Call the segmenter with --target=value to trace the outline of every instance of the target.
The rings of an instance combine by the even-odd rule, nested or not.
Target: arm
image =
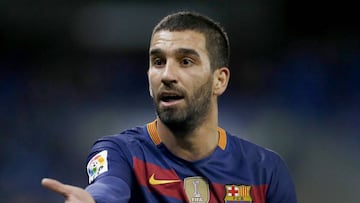
[[[129,201],[131,193],[130,189],[132,182],[132,175],[130,163],[129,163],[127,158],[128,154],[124,153],[119,145],[109,140],[104,139],[97,142],[93,147],[89,156],[87,169],[90,183],[85,189],[71,185],[64,184],[54,179],[44,178],[41,183],[44,187],[49,189],[64,196],[65,200],[65,203],[105,203],[124,203]],[[127,147],[122,147],[123,149]]]
[[[94,183],[88,186],[87,186],[85,190],[96,200],[96,203],[124,203],[129,201],[131,192],[129,187],[127,185],[122,179],[112,176],[107,176],[100,179]]]
[[[117,194],[125,194],[122,190],[128,187],[117,187],[114,185],[122,185],[126,184],[120,179],[115,177],[105,177],[95,183],[88,186],[85,190],[79,187],[71,185],[64,184],[56,180],[47,178],[42,179],[42,184],[44,187],[49,189],[64,196],[65,200],[65,203],[95,203],[95,199],[97,203],[117,203],[128,202],[130,195],[126,196],[126,195],[122,196]],[[130,194],[129,188],[125,193],[126,194]]]
[[[106,137],[97,141],[92,148],[88,158],[87,170],[90,184],[85,189],[94,199],[98,203],[124,203],[129,201],[131,194],[131,187],[133,180],[131,156],[125,143],[121,140],[116,140],[110,137]]]

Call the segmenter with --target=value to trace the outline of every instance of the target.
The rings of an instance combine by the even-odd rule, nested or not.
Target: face
[[[202,34],[192,31],[179,31],[174,32],[166,31],[159,31],[153,35],[150,46],[150,63],[148,72],[150,93],[153,98],[157,113],[162,122],[169,127],[176,128],[178,125],[182,130],[191,129],[205,118],[211,106],[213,78],[209,60],[205,45],[205,38]]]

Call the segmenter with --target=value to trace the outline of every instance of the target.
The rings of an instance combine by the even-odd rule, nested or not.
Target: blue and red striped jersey
[[[161,141],[156,129],[156,120],[146,125],[127,130],[117,135],[106,136],[96,141],[91,150],[88,159],[87,171],[89,176],[89,184],[86,189],[94,198],[97,203],[148,202],[169,202],[176,203],[180,202],[193,203],[217,203],[222,202],[233,203],[297,203],[293,182],[286,164],[277,153],[230,134],[219,126],[218,131],[220,136],[217,147],[212,154],[205,158],[197,161],[191,162],[182,159],[172,154],[169,150]]]

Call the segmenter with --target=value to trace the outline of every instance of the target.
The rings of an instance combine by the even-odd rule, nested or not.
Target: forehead
[[[206,40],[204,35],[198,32],[189,30],[183,31],[172,31],[163,30],[156,32],[152,37],[150,45],[150,50],[155,49],[160,49],[164,51],[171,51],[176,50],[180,48],[189,49],[193,49],[201,53],[201,52],[206,53]]]

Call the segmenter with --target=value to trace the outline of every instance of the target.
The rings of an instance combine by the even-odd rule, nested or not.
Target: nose
[[[168,60],[164,68],[162,73],[162,77],[161,79],[164,84],[175,83],[177,82],[177,68],[175,64],[169,60]]]

